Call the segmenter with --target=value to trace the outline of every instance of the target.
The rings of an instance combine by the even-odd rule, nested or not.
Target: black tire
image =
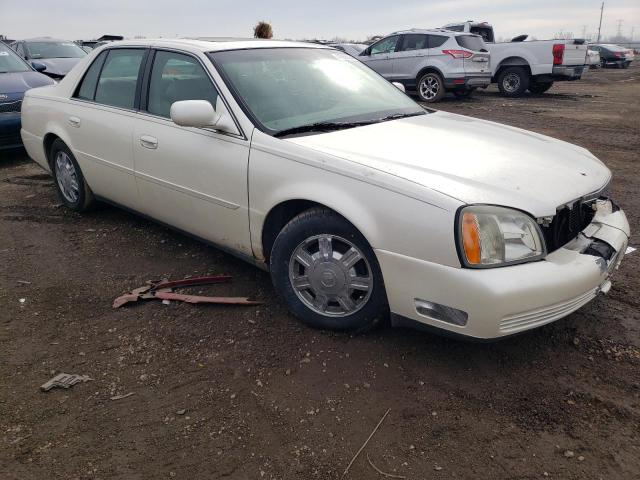
[[[77,212],[85,212],[91,210],[95,205],[95,199],[91,190],[85,180],[81,170],[73,154],[64,142],[60,139],[56,139],[50,148],[49,157],[54,183],[59,197],[65,206]],[[64,180],[59,179],[59,175],[62,178],[61,170],[57,167],[57,161],[59,156],[65,160],[68,158],[73,168],[73,173],[77,182],[77,189],[75,197],[73,195],[64,192],[61,184],[64,184]]]
[[[621,64],[621,66],[624,70],[625,69],[629,68],[630,62],[625,62]]]
[[[523,67],[516,66],[512,67],[506,67],[499,73],[497,81],[499,90],[503,96],[510,97],[519,97],[523,95],[529,87],[530,83],[530,76],[528,70]]]
[[[532,82],[529,86],[529,91],[534,94],[542,94],[549,90],[553,85],[554,82]]]
[[[432,72],[428,72],[420,77],[417,82],[417,87],[416,87],[418,96],[422,102],[431,103],[435,103],[442,99],[446,92],[444,82],[442,78],[438,73]]]
[[[452,92],[456,98],[460,99],[464,99],[468,98],[472,95],[475,90],[475,88],[468,88],[470,89],[459,90],[455,90]]]
[[[388,315],[388,305],[381,271],[374,252],[362,234],[348,221],[329,209],[318,207],[303,212],[292,219],[277,236],[270,255],[270,270],[273,284],[277,292],[285,301],[292,313],[304,323],[312,327],[321,329],[366,331],[372,328]],[[306,303],[315,292],[314,287],[340,288],[340,284],[333,279],[331,285],[324,284],[327,275],[324,269],[321,274],[317,269],[332,262],[340,263],[333,257],[339,255],[338,248],[341,244],[341,240],[348,240],[363,256],[350,268],[352,272],[366,267],[370,288],[362,295],[353,290],[349,295],[361,296],[354,303],[360,302],[358,309],[349,314],[343,314],[319,313]],[[327,256],[321,257],[320,250],[314,256],[317,262],[303,272],[302,276],[309,279],[308,289],[299,294],[293,286],[292,275],[298,275],[301,264],[294,262],[294,254],[305,245],[311,245],[315,238],[325,236],[333,237],[330,244],[331,257]],[[327,308],[342,309],[342,304],[335,300],[326,301]],[[330,298],[332,293],[311,298]],[[319,279],[324,286],[317,284]],[[332,302],[338,307],[331,306]]]

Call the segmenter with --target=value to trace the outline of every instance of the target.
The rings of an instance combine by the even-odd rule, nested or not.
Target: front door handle
[[[79,118],[74,116],[72,116],[68,118],[68,122],[72,127],[76,127],[76,128],[80,127],[80,124],[81,122]]]
[[[157,149],[158,144],[158,140],[154,137],[147,135],[142,135],[140,138],[140,144],[144,147],[150,149]]]

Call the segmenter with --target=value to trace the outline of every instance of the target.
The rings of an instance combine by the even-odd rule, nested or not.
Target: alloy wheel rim
[[[439,83],[436,78],[431,76],[427,76],[420,84],[420,92],[422,97],[428,100],[430,100],[436,97],[438,93],[440,87]]]
[[[504,77],[503,82],[503,86],[506,91],[510,92],[514,92],[519,88],[520,84],[520,79],[518,75],[511,73]]]
[[[339,236],[328,234],[322,234],[307,238],[294,249],[289,262],[289,281],[297,297],[309,308],[320,315],[332,317],[344,317],[355,313],[367,304],[373,289],[373,278],[371,268],[363,252],[351,242]]]
[[[75,168],[71,159],[67,153],[59,150],[55,158],[55,168],[57,183],[64,198],[71,203],[76,203],[79,197],[79,186],[77,174]]]

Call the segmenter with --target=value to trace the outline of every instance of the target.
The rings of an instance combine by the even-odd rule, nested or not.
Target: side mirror
[[[398,82],[392,82],[393,85],[404,93],[406,93],[406,91],[405,87],[402,83]]]
[[[39,72],[41,72],[45,71],[47,67],[43,64],[38,62],[33,61],[31,64],[34,69]]]
[[[216,110],[207,100],[187,100],[175,102],[171,105],[170,112],[171,120],[176,124],[183,127],[206,128],[214,128],[217,130],[235,133],[239,133],[229,113],[220,96],[218,96],[216,103]]]

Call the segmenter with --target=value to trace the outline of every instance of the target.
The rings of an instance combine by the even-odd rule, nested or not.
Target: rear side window
[[[155,56],[149,84],[149,92],[147,109],[149,113],[164,117],[169,118],[171,105],[175,102],[186,100],[207,100],[215,109],[218,93],[201,64],[194,58],[188,55],[172,52],[158,51]]]
[[[96,88],[99,74],[108,52],[103,52],[96,58],[87,71],[76,93],[76,98],[93,101],[95,97]]]
[[[403,40],[402,47],[398,51],[408,51],[426,49],[428,48],[428,39],[427,35],[421,34],[405,34]]]
[[[486,48],[481,37],[473,35],[463,35],[458,37],[457,35],[456,40],[459,46],[473,51],[480,51]]]
[[[433,35],[429,35],[429,48],[437,48],[441,46],[447,41],[449,37],[445,36]]]
[[[134,108],[137,83],[143,59],[146,51],[142,49],[111,49],[104,63],[98,82],[95,95],[95,101],[102,104],[112,106],[130,109]]]

